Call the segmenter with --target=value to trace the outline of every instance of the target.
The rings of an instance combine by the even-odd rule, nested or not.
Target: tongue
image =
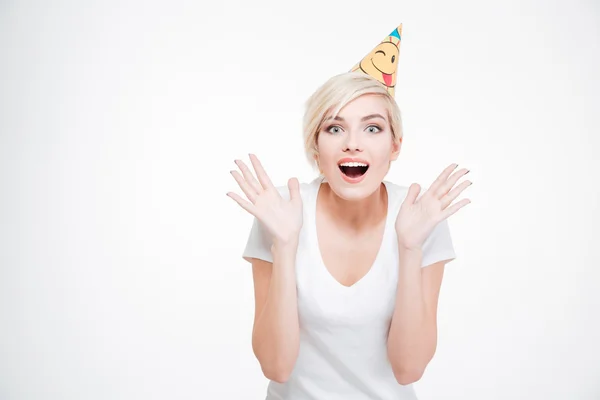
[[[391,86],[392,82],[392,75],[384,73],[382,73],[383,77],[385,83],[387,87]]]

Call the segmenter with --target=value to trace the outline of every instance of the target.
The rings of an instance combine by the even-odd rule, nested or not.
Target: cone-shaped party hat
[[[386,86],[389,93],[394,96],[395,92],[396,78],[402,30],[402,24],[401,24],[387,36],[367,55],[350,70],[353,71],[359,71],[367,74],[373,77]]]

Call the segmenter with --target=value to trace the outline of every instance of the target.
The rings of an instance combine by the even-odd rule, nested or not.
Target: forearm
[[[286,245],[273,245],[272,249],[273,259],[273,266],[267,298],[262,312],[256,323],[252,338],[252,344],[254,352],[266,377],[273,380],[281,381],[287,379],[293,368],[297,358],[299,347],[299,327],[295,270],[295,261],[297,249],[297,243]]]
[[[435,319],[429,314],[423,297],[421,271],[422,255],[422,250],[408,250],[399,245],[399,273],[396,297],[395,308],[388,337],[388,355],[397,379],[401,383],[406,384],[418,380],[435,351],[437,336]]]

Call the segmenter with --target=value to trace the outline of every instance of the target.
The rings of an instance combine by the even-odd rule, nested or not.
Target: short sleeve
[[[245,248],[243,252],[242,256],[247,262],[252,262],[252,258],[255,258],[267,261],[272,263],[273,261],[271,250],[272,241],[267,230],[261,222],[254,216],[254,219]]]
[[[456,257],[451,236],[448,220],[446,219],[438,223],[430,235],[425,241],[423,245],[422,267],[428,266],[439,261],[445,260],[449,262],[455,259]]]

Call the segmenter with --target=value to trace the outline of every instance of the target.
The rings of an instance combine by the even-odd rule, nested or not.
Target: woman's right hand
[[[228,192],[227,195],[237,202],[240,206],[253,215],[265,226],[275,243],[285,244],[297,242],[303,223],[303,207],[297,178],[288,179],[288,187],[290,194],[290,200],[284,199],[272,183],[255,154],[249,154],[250,159],[257,176],[258,182],[246,165],[240,160],[235,161],[242,172],[243,176],[237,171],[233,170],[231,173],[248,199],[244,199],[236,193]]]

